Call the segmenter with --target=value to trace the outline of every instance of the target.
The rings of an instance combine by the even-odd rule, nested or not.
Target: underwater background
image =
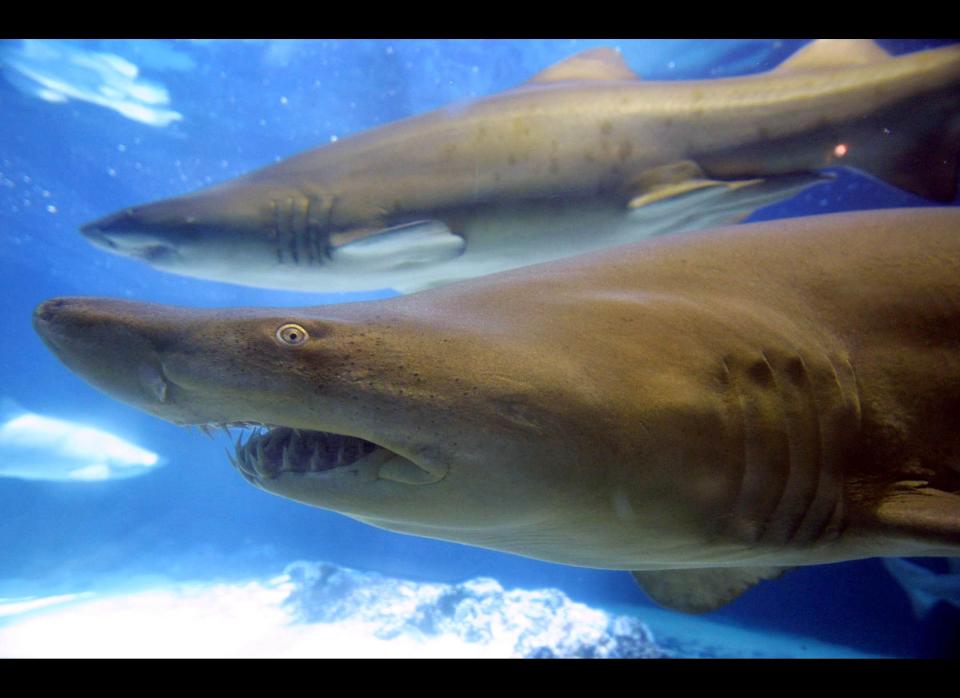
[[[382,531],[333,513],[274,497],[249,486],[226,461],[227,439],[173,426],[102,395],[64,367],[44,346],[30,325],[35,305],[60,295],[95,295],[192,306],[299,306],[387,297],[393,292],[326,295],[268,291],[175,276],[94,248],[77,232],[80,225],[125,206],[180,195],[374,126],[516,86],[547,66],[590,47],[615,46],[634,70],[651,80],[722,78],[770,70],[807,42],[797,40],[30,40],[0,41],[0,371],[0,398],[23,409],[100,428],[162,455],[167,464],[142,477],[94,482],[47,482],[0,478],[0,656],[96,653],[97,616],[56,616],[70,605],[192,584],[193,618],[247,636],[242,654],[258,654],[258,638],[277,632],[244,616],[245,596],[224,591],[287,573],[277,599],[290,601],[290,585],[315,579],[319,568],[287,567],[298,560],[329,563],[411,582],[456,585],[475,578],[492,578],[504,589],[557,589],[574,601],[646,623],[657,645],[671,656],[831,656],[954,657],[960,655],[960,609],[941,603],[918,619],[906,594],[878,559],[798,569],[776,581],[760,585],[733,603],[699,620],[661,610],[645,598],[628,573],[575,568]],[[837,179],[753,215],[750,220],[931,203],[858,174],[836,169]],[[143,608],[130,606],[126,617],[139,619],[123,642],[136,649],[139,636],[155,636],[140,654],[184,654],[183,625],[139,622]],[[329,598],[299,605],[298,622],[328,621]],[[949,41],[887,40],[879,43],[894,55],[934,47]],[[47,652],[16,627],[43,617],[47,631]],[[329,656],[345,651],[315,641],[300,656]],[[346,654],[364,656],[386,651],[360,642]],[[42,599],[84,593],[44,608]],[[412,645],[398,653],[404,656],[430,655]],[[927,560],[926,567],[943,573],[947,563]],[[204,597],[203,584],[220,592]]]

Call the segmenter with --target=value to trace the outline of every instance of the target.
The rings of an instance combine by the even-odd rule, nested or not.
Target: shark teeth
[[[305,431],[284,427],[265,428],[261,425],[249,432],[241,433],[234,444],[233,453],[227,452],[231,464],[241,472],[247,480],[255,484],[263,480],[273,479],[286,472],[304,473],[325,471],[352,465],[381,447],[359,438],[316,431]]]

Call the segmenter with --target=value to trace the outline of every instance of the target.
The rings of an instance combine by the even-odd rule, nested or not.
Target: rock
[[[649,629],[638,620],[627,616],[615,616],[573,601],[558,589],[506,590],[493,578],[475,578],[459,584],[422,583],[389,578],[376,573],[357,571],[322,562],[316,563],[300,561],[288,565],[284,573],[293,587],[284,604],[302,623],[328,623],[350,621],[372,626],[377,637],[388,641],[403,636],[426,640],[445,636],[498,649],[511,656],[537,658],[651,658],[669,656],[655,642]]]

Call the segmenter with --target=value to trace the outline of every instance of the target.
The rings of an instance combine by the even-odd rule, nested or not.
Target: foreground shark
[[[787,567],[878,556],[960,556],[960,224],[960,209],[905,209],[785,220],[664,238],[507,272],[389,300],[294,309],[191,309],[105,299],[60,298],[36,309],[34,327],[65,364],[103,391],[157,416],[181,424],[268,425],[237,441],[234,463],[247,480],[264,490],[399,532],[455,541],[573,565],[633,571],[649,594],[664,604],[690,611],[712,610]]]
[[[405,292],[630,242],[653,235],[738,222],[755,210],[826,179],[817,171],[832,166],[855,167],[920,196],[945,201],[955,196],[960,130],[960,45],[892,57],[870,40],[823,40],[811,43],[770,73],[704,81],[643,82],[612,49],[590,50],[546,69],[524,85],[492,96],[385,125],[192,194],[126,209],[83,227],[88,240],[109,251],[132,256],[165,271],[239,284],[304,291],[359,291],[390,287]]]
[[[84,482],[133,477],[151,472],[165,462],[157,454],[142,448],[106,431],[74,422],[38,414],[21,409],[5,401],[0,422],[0,476],[29,480],[72,482]]]

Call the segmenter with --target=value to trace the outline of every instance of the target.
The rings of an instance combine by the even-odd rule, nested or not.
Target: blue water
[[[77,485],[0,479],[0,597],[124,587],[154,575],[172,579],[235,579],[274,572],[292,559],[325,560],[404,578],[450,582],[477,576],[493,576],[506,587],[559,587],[579,601],[622,608],[629,604],[641,618],[649,605],[627,574],[552,565],[468,547],[391,534],[255,490],[227,465],[222,442],[162,422],[96,392],[57,361],[30,328],[34,305],[56,295],[98,295],[194,306],[302,305],[383,297],[391,293],[321,296],[250,289],[168,275],[93,248],[76,231],[82,223],[128,205],[185,193],[361,130],[433,108],[516,86],[547,65],[595,45],[616,45],[636,72],[651,80],[722,77],[769,70],[795,51],[804,41],[487,41],[148,41],[0,42],[0,225],[0,394],[37,413],[78,420],[113,432],[169,458],[168,466],[142,478]],[[877,560],[796,570],[776,583],[764,584],[710,618],[716,622],[815,639],[887,656],[953,656],[960,653],[960,611],[942,604],[920,622],[913,617],[907,598]],[[836,181],[754,215],[758,219],[867,208],[930,204],[856,174],[842,173]],[[944,41],[881,41],[893,54],[933,47]],[[71,85],[70,99],[63,102],[51,83]],[[45,70],[46,88],[23,71]],[[95,53],[121,57],[111,63]]]

